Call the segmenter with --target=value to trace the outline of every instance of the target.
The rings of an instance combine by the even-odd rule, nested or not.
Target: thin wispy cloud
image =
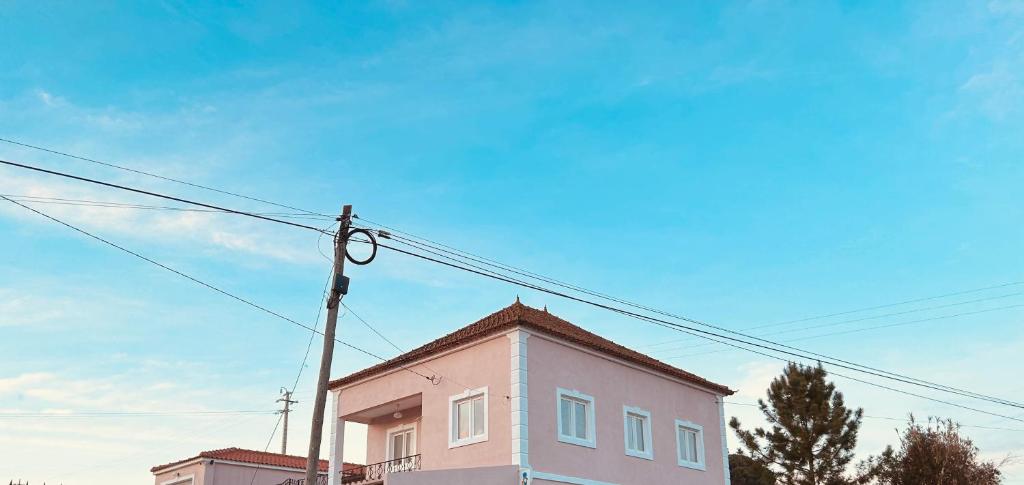
[[[997,14],[1024,15],[1024,1],[1020,0],[993,0],[988,3],[988,7],[990,11]]]
[[[19,199],[24,204],[84,229],[103,235],[126,237],[141,242],[175,246],[190,245],[199,248],[219,249],[222,254],[245,254],[291,264],[312,264],[319,260],[314,243],[316,239],[315,233],[290,228],[282,230],[264,223],[257,223],[240,220],[241,216],[206,212],[165,211],[42,203]],[[81,183],[65,182],[51,177],[15,175],[14,168],[2,167],[9,174],[0,181],[0,193],[12,195],[165,206],[164,200],[129,195],[119,196],[109,190],[93,189]],[[37,226],[49,226],[73,235],[69,230],[6,201],[0,201],[0,214]]]
[[[988,71],[972,75],[959,89],[973,98],[981,112],[996,120],[1004,120],[1013,115],[1021,112],[1024,105],[1024,63],[999,62]]]

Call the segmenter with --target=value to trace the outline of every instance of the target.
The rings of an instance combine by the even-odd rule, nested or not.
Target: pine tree
[[[730,454],[728,457],[731,485],[776,485],[776,479],[774,473],[762,464],[741,453],[736,454]]]
[[[774,472],[780,483],[787,485],[840,485],[854,483],[853,479],[846,478],[846,470],[852,458],[863,413],[863,409],[851,410],[846,407],[842,393],[837,392],[833,383],[826,381],[827,373],[820,365],[813,367],[790,363],[779,377],[773,380],[767,392],[768,402],[759,399],[759,406],[769,425],[770,429],[758,428],[746,432],[735,417],[731,420],[730,425],[752,458]]]

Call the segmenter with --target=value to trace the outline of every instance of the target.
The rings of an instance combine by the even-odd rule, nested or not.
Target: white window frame
[[[403,433],[412,430],[411,450],[412,452],[410,456],[418,455],[418,429],[417,422],[413,422],[400,425],[387,429],[386,433],[385,448],[385,456],[387,461],[395,460],[394,451],[392,448],[392,436],[399,433]]]
[[[627,406],[623,406],[624,444],[625,454],[629,456],[650,460],[654,459],[653,454],[652,421],[650,412],[638,407]],[[629,436],[630,432],[629,421],[630,414],[642,418],[642,422],[644,442],[643,441],[644,451],[630,449],[629,444]]]
[[[677,445],[677,460],[678,466],[697,470],[706,471],[705,449],[704,442],[704,429],[701,425],[685,420],[675,419],[675,425],[674,432]],[[682,456],[683,444],[680,438],[679,428],[684,428],[697,433],[697,454],[698,462],[685,461]]]
[[[448,445],[449,449],[483,442],[488,440],[489,392],[487,386],[481,388],[468,390],[456,395],[450,396],[449,400],[448,415],[449,419],[448,434]],[[456,404],[475,397],[483,396],[483,406],[484,410],[483,423],[483,434],[461,439],[457,439],[457,429],[458,421],[455,415],[457,408]],[[470,422],[471,428],[473,424],[473,418],[471,415]]]
[[[556,388],[556,397],[555,408],[557,419],[556,428],[557,438],[559,442],[592,448],[596,448],[596,436],[597,432],[596,423],[596,410],[594,397],[575,390],[571,390],[562,388]],[[586,404],[587,414],[586,420],[588,429],[588,439],[582,439],[572,436],[562,434],[561,399],[565,397],[578,401],[582,401]]]

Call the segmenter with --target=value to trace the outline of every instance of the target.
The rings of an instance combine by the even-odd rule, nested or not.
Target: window
[[[651,431],[651,417],[649,412],[634,407],[624,406],[624,420],[625,454],[631,456],[653,460],[653,451]]]
[[[389,429],[387,433],[387,459],[390,461],[409,457],[416,454],[416,429],[414,425],[402,425],[397,427]]]
[[[487,387],[474,390],[468,390],[461,394],[450,397],[450,425],[449,448],[467,445],[487,440],[487,410],[488,396]]]
[[[559,388],[557,392],[558,440],[567,443],[596,448],[596,442],[594,398],[582,393]]]
[[[703,435],[703,427],[691,422],[680,420],[676,420],[676,435],[678,454],[678,465],[684,467],[705,470]]]

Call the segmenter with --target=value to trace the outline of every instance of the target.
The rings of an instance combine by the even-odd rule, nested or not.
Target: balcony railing
[[[306,480],[303,478],[301,479],[288,479],[277,485],[305,485]],[[328,475],[318,475],[316,481],[316,485],[327,485],[328,481]]]
[[[382,480],[386,474],[396,473],[416,470],[420,469],[420,454],[410,456],[378,463],[350,468],[341,472],[341,483],[346,484],[362,483]]]

